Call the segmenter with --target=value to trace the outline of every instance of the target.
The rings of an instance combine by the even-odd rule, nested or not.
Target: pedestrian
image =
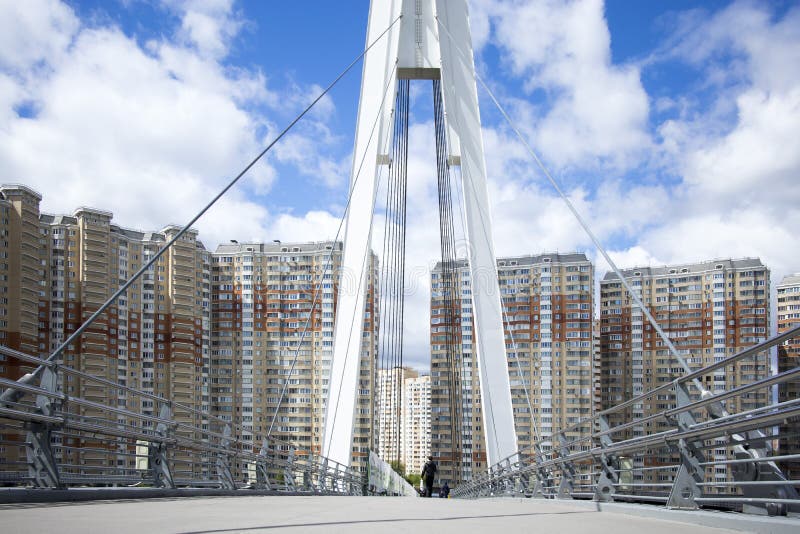
[[[448,498],[449,496],[450,489],[448,483],[445,481],[443,485],[440,490],[440,498]]]
[[[427,461],[423,468],[422,474],[422,478],[425,484],[425,497],[432,497],[432,492],[434,480],[435,475],[437,471],[437,464],[433,461],[433,457],[429,456]]]

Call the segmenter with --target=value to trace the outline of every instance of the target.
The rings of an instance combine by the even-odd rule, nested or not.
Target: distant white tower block
[[[364,62],[351,177],[352,197],[347,217],[342,266],[342,280],[339,290],[334,343],[322,452],[324,456],[345,465],[350,463],[357,394],[366,283],[366,267],[380,166],[388,163],[389,155],[380,153],[391,133],[397,79],[441,79],[442,85],[450,164],[461,166],[463,197],[471,277],[475,348],[478,362],[488,466],[516,453],[517,448],[504,338],[503,323],[486,183],[486,171],[466,0],[372,0],[370,8],[366,43],[372,43],[402,14],[400,19],[366,56]],[[439,23],[448,31],[440,30]]]

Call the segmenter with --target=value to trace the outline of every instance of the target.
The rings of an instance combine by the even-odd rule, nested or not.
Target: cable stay
[[[395,106],[391,157],[386,190],[383,237],[383,260],[380,278],[381,282],[380,311],[380,364],[379,368],[380,412],[378,435],[381,450],[389,456],[385,460],[400,463],[401,457],[402,394],[404,373],[403,366],[404,287],[406,235],[407,197],[407,170],[410,80],[398,80]]]
[[[461,263],[457,258],[453,211],[452,207],[453,203],[450,168],[448,161],[448,150],[442,93],[440,80],[434,79],[433,83],[434,117],[436,149],[437,183],[440,233],[441,269],[439,284],[440,293],[443,298],[443,306],[438,312],[444,316],[438,327],[439,333],[444,329],[444,335],[446,359],[446,384],[449,408],[450,457],[452,462],[454,478],[453,483],[458,485],[463,479],[463,434],[462,427],[464,407],[463,382],[462,377],[463,367],[461,349],[461,322],[460,281],[459,270]]]

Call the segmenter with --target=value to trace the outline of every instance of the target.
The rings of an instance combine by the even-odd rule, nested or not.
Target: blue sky
[[[800,6],[797,1],[733,1],[469,0],[477,68],[621,267],[695,261],[719,257],[759,256],[772,269],[773,281],[800,269],[800,211]],[[65,214],[84,204],[110,210],[121,225],[151,230],[186,221],[363,49],[368,1],[298,2],[226,0],[31,0],[24,2],[0,1],[0,178],[5,183],[23,183],[43,192],[43,210]],[[319,240],[332,238],[345,204],[361,71],[359,66],[233,191],[197,225],[209,249],[226,240]],[[584,251],[596,262],[598,279],[607,267],[534,166],[483,91],[479,90],[497,254],[518,255],[550,251]],[[427,357],[428,270],[438,255],[430,88],[416,83],[411,131],[409,237],[411,241],[407,333],[411,361],[424,367]]]

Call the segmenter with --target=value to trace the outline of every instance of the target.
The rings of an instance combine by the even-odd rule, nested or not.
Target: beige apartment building
[[[792,275],[785,276],[777,286],[777,324],[779,333],[800,325],[800,272]],[[785,342],[778,348],[777,359],[777,372],[783,372],[797,368],[800,364],[800,338],[795,338]],[[795,420],[789,422],[781,427],[780,435],[787,436],[779,441],[780,455],[793,454],[800,454],[800,422]],[[779,402],[791,401],[800,398],[800,379],[782,384],[779,388],[778,395]],[[800,480],[800,461],[792,460],[782,462],[780,466],[789,479]]]
[[[431,392],[431,375],[408,376],[404,381],[404,391],[402,400],[401,443],[401,457],[407,474],[421,474],[422,469],[431,451],[431,412],[430,408]]]
[[[38,308],[41,273],[39,234],[39,204],[42,198],[40,194],[23,185],[2,185],[0,189],[0,344],[32,354],[38,353]],[[25,372],[16,361],[9,361],[0,356],[0,376],[15,379]]]
[[[691,367],[697,369],[723,359],[766,338],[769,331],[769,301],[770,271],[757,258],[704,261],[697,263],[659,267],[640,267],[623,270],[622,274],[629,282]],[[630,297],[615,274],[609,271],[601,282],[600,342],[601,346],[601,407],[607,408],[673,380],[684,372],[680,364],[671,357],[665,344]],[[760,355],[728,369],[720,369],[702,378],[705,388],[712,392],[721,392],[766,376],[770,371],[768,355]],[[675,456],[662,450],[646,458],[634,457],[634,482],[661,482],[672,476],[668,473],[639,469],[675,463]],[[671,393],[649,399],[609,418],[612,424],[648,416],[674,406],[675,396]],[[615,435],[614,439],[643,435],[668,429],[667,421],[657,420]],[[759,392],[735,401],[734,411],[751,409],[769,402],[766,392]],[[726,481],[728,476],[727,467],[720,466],[709,470],[709,480]],[[708,458],[724,460],[728,454],[721,441],[718,448],[709,450]]]
[[[552,448],[552,436],[561,429],[591,415],[593,398],[593,351],[592,347],[593,281],[593,266],[584,254],[553,254],[498,259],[497,266],[504,319],[506,347],[515,424],[519,448],[529,448],[538,439],[544,451]],[[440,262],[431,273],[431,450],[439,464],[439,479],[451,483],[469,479],[487,469],[477,361],[474,349],[470,275],[465,262],[460,260],[455,267],[455,279],[451,285]],[[583,425],[566,434],[570,440],[590,433],[589,425]],[[455,435],[453,428],[461,428],[460,435]]]
[[[352,283],[347,279],[340,281],[342,244],[329,242],[309,243],[232,243],[218,246],[212,257],[212,295],[211,402],[213,413],[231,422],[240,438],[259,450],[265,438],[270,437],[294,444],[299,449],[321,452],[332,354],[337,293],[340,283]],[[377,259],[371,254],[365,315],[358,323],[363,330],[354,431],[352,465],[363,472],[367,469],[369,449],[374,448],[374,405],[378,317]],[[285,452],[290,446],[280,444],[279,449]],[[235,469],[244,470],[246,466],[238,465]]]
[[[389,462],[397,461],[405,465],[405,459],[403,455],[405,426],[403,424],[406,406],[405,389],[406,380],[419,377],[418,371],[408,367],[395,367],[390,369],[379,369],[377,373],[375,404],[375,410],[377,422],[377,453],[384,461]]]
[[[377,451],[380,457],[387,462],[399,461],[405,468],[407,474],[420,473],[430,451],[430,375],[422,375],[416,370],[409,367],[394,367],[396,368],[379,370],[375,400],[377,424]]]
[[[178,402],[195,410],[208,410],[208,377],[210,334],[210,256],[197,239],[197,231],[190,230],[145,274],[81,335],[81,339],[65,348],[60,360],[86,373]],[[19,293],[35,295],[33,341],[28,321],[31,305],[26,295],[13,301],[26,309],[16,314],[16,336],[7,334],[7,345],[45,357],[55,350],[180,229],[170,226],[159,232],[141,232],[114,225],[111,212],[90,208],[80,208],[71,215],[53,215],[38,213],[39,195],[23,186],[2,186],[3,197],[24,206],[7,236],[21,252],[13,255],[18,264],[5,281]],[[153,401],[74,376],[66,376],[60,386],[65,393],[102,404],[158,416],[158,408]],[[110,467],[107,454],[98,451],[112,446],[86,437],[56,438],[55,455],[66,463],[84,466],[83,471]],[[174,410],[174,420],[200,428],[209,421],[190,410]],[[76,416],[109,418],[109,413],[85,407],[76,412]],[[118,424],[151,428],[151,422],[121,417],[114,418]],[[120,454],[113,467],[135,468],[135,458]],[[17,378],[22,372],[3,361],[2,377]],[[190,469],[201,473],[204,469],[199,463]],[[182,428],[177,432],[199,436]],[[22,345],[14,339],[27,340]]]

